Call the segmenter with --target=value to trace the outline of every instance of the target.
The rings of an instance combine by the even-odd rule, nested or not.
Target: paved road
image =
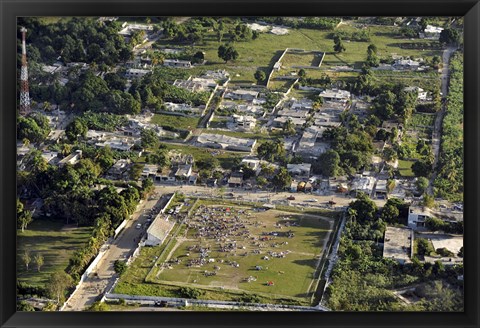
[[[437,167],[439,156],[441,140],[441,129],[443,120],[446,110],[446,105],[444,102],[440,111],[437,115],[435,120],[434,127],[432,134],[432,150],[434,155],[434,159],[433,166],[434,170],[432,175],[430,179],[429,187],[427,188],[427,192],[429,195],[433,195],[433,184],[437,175]],[[451,55],[457,49],[453,47],[450,47],[443,51],[443,66],[441,76],[441,90],[443,97],[447,97],[448,92],[449,60]]]
[[[111,287],[116,277],[114,272],[113,265],[116,260],[123,260],[129,257],[136,248],[141,237],[145,231],[145,228],[140,229],[136,229],[135,225],[142,222],[142,227],[144,227],[149,214],[148,211],[154,207],[158,201],[158,197],[155,199],[144,201],[138,208],[121,233],[111,245],[93,271],[81,285],[74,295],[68,301],[63,311],[81,311],[96,301],[107,290]],[[98,277],[94,277],[94,273],[98,273]]]

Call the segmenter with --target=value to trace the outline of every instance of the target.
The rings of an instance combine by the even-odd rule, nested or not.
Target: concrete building
[[[337,89],[327,89],[323,91],[318,95],[321,97],[326,101],[345,102],[346,102],[350,99],[351,95],[349,91]]]
[[[131,68],[129,69],[128,69],[125,76],[129,79],[140,78],[141,78],[148,74],[152,72],[152,70],[147,69],[143,69]]]
[[[178,179],[183,180],[187,179],[192,173],[192,165],[190,164],[186,164],[182,165],[179,165],[175,173],[175,177]]]
[[[311,167],[312,165],[308,163],[303,163],[299,164],[287,164],[287,170],[292,176],[296,176],[309,177],[311,172]]]
[[[44,153],[43,151],[41,155],[43,159],[44,158],[47,163],[54,165],[58,164],[59,160],[60,161],[58,157],[58,152],[49,151],[45,151]]]
[[[397,59],[393,65],[395,69],[418,69],[420,65],[420,62],[409,59]]]
[[[309,115],[309,114],[308,110],[298,109],[283,109],[278,112],[279,117],[280,116],[288,117],[293,118],[299,118],[306,119]]]
[[[168,216],[165,217],[163,213],[159,213],[151,224],[147,230],[147,238],[145,242],[145,246],[156,246],[162,244],[174,226],[176,222],[168,220]]]
[[[59,161],[58,165],[61,167],[67,164],[75,165],[82,157],[82,151],[80,150],[76,150],[75,152],[69,155],[63,159]]]
[[[385,233],[384,241],[383,258],[390,258],[395,260],[401,264],[409,263],[411,258],[413,254],[413,247],[414,235],[413,230],[409,228],[391,227],[387,227]]]
[[[251,169],[256,171],[260,169],[260,160],[257,158],[250,158],[246,157],[242,159],[241,164],[242,165],[244,165]]]
[[[200,146],[213,148],[217,148],[229,150],[242,151],[251,152],[257,141],[256,139],[248,139],[232,137],[227,136],[219,134],[207,134],[203,133],[197,137],[197,142]]]
[[[187,80],[180,80],[178,79],[174,81],[173,85],[177,87],[182,88],[188,91],[193,92],[203,92],[210,91],[210,89],[214,89],[217,85],[215,81],[211,79],[193,78],[192,80],[191,78]]]
[[[324,129],[317,128],[319,127],[311,126],[313,127],[306,128],[299,142],[297,147],[294,149],[295,153],[304,158],[304,160],[316,160],[323,153],[329,149],[329,144],[320,141]]]
[[[259,93],[259,92],[252,90],[248,90],[238,89],[236,90],[227,90],[224,95],[224,98],[228,99],[237,100],[248,100],[250,101],[258,97]]]
[[[413,229],[424,227],[425,227],[425,220],[431,217],[430,211],[426,208],[416,206],[412,206],[409,208],[408,221],[408,226]]]
[[[216,80],[223,80],[228,78],[229,77],[229,73],[225,70],[220,70],[212,71],[214,70],[209,70],[205,72],[204,72],[202,76],[208,78],[210,78]]]
[[[193,107],[191,105],[183,103],[179,104],[180,103],[165,102],[164,105],[166,110],[171,112],[190,113],[198,115],[201,115],[205,108],[205,106]]]
[[[232,172],[232,173],[229,179],[228,178],[228,183],[229,187],[233,188],[236,187],[241,187],[243,184],[243,173],[239,172]]]
[[[411,86],[403,89],[404,91],[409,92],[416,92],[417,94],[417,99],[419,100],[426,101],[428,96],[428,92],[424,91],[425,90],[421,88],[416,86]]]
[[[241,130],[248,131],[252,130],[255,126],[256,125],[256,121],[255,117],[251,116],[238,115],[234,114],[232,115],[235,126],[234,125],[235,129]]]
[[[423,32],[423,38],[427,39],[438,40],[439,40],[441,32],[443,31],[443,28],[431,25],[427,25]]]
[[[282,128],[284,125],[286,121],[291,120],[295,127],[298,128],[304,126],[307,120],[306,118],[302,118],[283,116],[278,116],[280,117],[276,117],[273,121],[273,126],[278,128]]]
[[[180,60],[176,59],[165,59],[163,65],[168,67],[181,68],[190,68],[192,67],[192,63],[189,61]]]
[[[107,175],[115,179],[122,179],[127,177],[129,172],[128,172],[130,168],[131,160],[127,159],[119,159],[109,170]]]
[[[351,186],[350,191],[355,193],[362,192],[366,193],[369,197],[371,195],[374,187],[375,182],[375,178],[370,176],[357,176],[353,181]]]

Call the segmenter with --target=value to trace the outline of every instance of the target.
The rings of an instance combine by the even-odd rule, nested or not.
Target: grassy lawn
[[[234,137],[242,138],[255,139],[259,140],[259,141],[272,139],[276,137],[276,133],[272,133],[250,132],[243,132],[235,131],[223,130],[207,129],[209,130],[204,130],[205,133],[214,134],[219,134]],[[279,138],[282,135],[278,135]]]
[[[249,240],[242,237],[233,237],[237,240],[238,246],[234,253],[222,252],[218,249],[215,240],[204,237],[196,238],[196,228],[181,229],[176,239],[175,247],[166,243],[160,246],[143,248],[137,258],[122,277],[114,292],[124,294],[175,297],[182,297],[179,288],[183,286],[195,287],[202,291],[201,299],[224,300],[237,300],[243,294],[256,294],[262,303],[299,304],[308,305],[310,300],[308,291],[312,282],[317,260],[323,251],[323,243],[328,237],[332,228],[327,220],[318,216],[274,210],[263,212],[253,212],[251,206],[243,205],[230,201],[224,201],[222,206],[215,200],[200,200],[195,208],[201,205],[219,208],[231,206],[232,215],[240,214],[250,230],[249,236],[261,236],[262,232],[276,231],[280,233],[269,241],[263,241],[266,245],[261,254],[249,254],[255,247],[251,245]],[[210,258],[215,258],[216,262],[207,264],[202,268],[186,267],[187,259],[198,257],[197,251],[187,249],[196,244],[211,247]],[[269,251],[281,252],[289,249],[289,254],[284,258],[272,258],[268,261],[261,259]],[[175,258],[182,259],[181,263],[173,264],[171,269],[160,267],[162,261],[167,260],[166,255],[170,255],[169,259]],[[203,271],[213,271],[213,265],[219,265],[218,275],[206,278]],[[159,256],[159,266],[152,271],[148,283],[144,280]],[[290,223],[296,222],[298,224],[280,228],[276,223],[284,224],[287,216]],[[280,234],[291,230],[295,235],[292,239]],[[249,276],[255,276],[257,280],[248,283],[242,280]],[[227,261],[235,261],[241,265],[237,268],[229,265]],[[273,286],[266,286],[266,281],[275,281]],[[259,271],[255,270],[255,265],[261,265],[263,269]],[[240,208],[251,215],[237,212]],[[152,283],[150,279],[158,275]],[[249,253],[246,257],[242,253]],[[275,248],[272,244],[278,244]]]
[[[184,130],[191,130],[195,129],[198,123],[199,119],[198,117],[188,117],[172,115],[162,114],[155,114],[151,121],[153,123],[163,127],[167,127]]]
[[[236,160],[240,160],[244,157],[246,153],[214,150],[203,148],[186,145],[175,145],[164,143],[168,150],[174,149],[184,154],[190,154],[194,156],[195,161],[203,160],[209,158],[215,157],[219,160],[220,164],[223,168],[227,168],[231,167]]]
[[[411,169],[412,164],[413,166],[414,161],[402,160],[398,160],[398,169],[401,176],[406,177],[413,177],[415,176],[412,170]]]
[[[252,212],[248,214],[240,214],[239,210],[250,209],[246,207],[231,207],[232,216],[238,214],[248,227],[250,238],[238,237],[231,237],[230,240],[237,240],[237,247],[231,252],[221,252],[219,243],[207,237],[196,238],[196,228],[189,229],[185,237],[179,239],[170,259],[182,259],[182,263],[172,265],[172,269],[164,268],[157,275],[156,281],[160,283],[175,283],[200,287],[215,288],[219,287],[231,290],[239,290],[262,294],[270,294],[282,297],[292,297],[303,298],[307,297],[310,286],[316,266],[317,257],[321,256],[323,244],[330,232],[330,223],[323,218],[273,210],[265,212]],[[216,262],[200,267],[187,267],[186,263],[191,258],[197,258],[197,252],[188,249],[196,245],[200,245],[211,248],[210,258],[214,258]],[[260,238],[263,234],[274,230],[278,235],[260,244],[261,254],[250,254],[253,250],[257,248],[251,240],[254,236]],[[271,252],[289,251],[285,258],[276,258],[271,256],[270,260],[261,259]],[[205,277],[204,270],[213,271],[215,266],[221,267],[215,277]],[[295,223],[299,226],[279,227],[276,223],[285,224],[286,222]],[[253,276],[258,280],[250,282],[243,281],[249,276]],[[287,231],[293,232],[295,237],[289,238],[285,235]],[[238,263],[240,267],[235,267],[229,264],[234,261]],[[274,286],[267,286],[266,281],[274,281]],[[258,265],[263,267],[259,272],[254,268]],[[200,217],[196,216],[191,222],[197,222]],[[290,221],[285,221],[284,217],[289,217]],[[214,208],[226,208],[218,205]]]
[[[71,256],[76,250],[81,249],[91,235],[92,228],[88,227],[82,227],[78,228],[72,225],[66,226],[63,221],[46,218],[38,218],[31,223],[23,233],[19,229],[17,233],[17,276],[20,281],[35,285],[43,285],[48,279],[53,272],[64,270],[67,266]],[[41,253],[44,258],[44,264],[39,273],[33,260],[34,256],[37,252]],[[32,261],[27,272],[21,256],[24,254],[25,250],[29,250]]]

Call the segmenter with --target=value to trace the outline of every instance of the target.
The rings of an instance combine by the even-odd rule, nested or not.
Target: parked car
[[[337,204],[336,203],[335,201],[331,200],[328,202],[328,204],[333,205]]]
[[[142,224],[138,223],[136,225],[136,229],[141,229],[142,228]]]
[[[295,200],[295,197],[294,196],[291,196],[287,197],[287,200]]]

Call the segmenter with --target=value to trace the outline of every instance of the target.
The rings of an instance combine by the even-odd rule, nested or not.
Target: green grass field
[[[402,160],[398,160],[398,169],[401,176],[406,177],[413,177],[415,176],[412,170],[411,169],[412,164],[413,166],[414,161]]]
[[[34,285],[43,285],[48,279],[53,272],[64,270],[67,266],[71,256],[76,250],[81,249],[91,235],[91,227],[86,227],[66,226],[63,221],[55,220],[48,218],[38,218],[31,223],[23,233],[19,229],[17,233],[17,276],[19,281]],[[34,256],[38,251],[44,258],[44,264],[39,273],[33,260]],[[32,261],[27,272],[22,258],[25,250],[29,250]]]
[[[229,290],[263,294],[270,294],[282,297],[304,298],[310,296],[310,290],[318,259],[323,251],[323,246],[328,237],[331,230],[331,221],[317,216],[294,214],[287,212],[272,210],[265,212],[251,212],[249,208],[231,207],[231,215],[238,215],[248,227],[249,238],[232,236],[229,240],[236,240],[238,246],[230,252],[224,252],[220,250],[220,245],[212,238],[196,236],[197,232],[196,228],[187,229],[185,236],[177,237],[177,244],[173,247],[167,260],[180,259],[184,262],[178,264],[171,264],[170,268],[164,267],[156,274],[155,282],[211,288],[223,288]],[[206,264],[201,267],[189,267],[185,264],[189,259],[198,257],[195,251],[190,250],[196,245],[213,249],[209,257],[215,259],[215,262]],[[270,260],[261,259],[271,252],[283,252],[289,251],[285,258],[275,258],[270,255]],[[213,277],[204,275],[205,270],[213,271],[215,267],[219,268],[217,275]],[[266,237],[262,234],[274,231],[278,236]],[[252,237],[258,240],[269,237],[269,241],[258,242],[258,247]],[[287,222],[295,222],[298,226],[282,226]],[[246,282],[245,279],[250,276],[255,277],[256,281]],[[285,235],[287,231],[294,233],[294,237],[289,238]],[[261,254],[252,254],[253,249],[261,249]],[[239,209],[247,209],[247,214],[239,214]],[[267,286],[266,281],[274,281],[274,286]],[[200,217],[196,216],[190,221],[197,223]],[[239,267],[231,266],[230,262],[237,262]],[[227,208],[219,205],[208,208]],[[255,266],[261,266],[263,270],[257,271]],[[285,221],[286,216],[289,220]]]
[[[222,168],[231,168],[235,161],[240,161],[247,153],[224,151],[214,150],[186,145],[172,144],[164,143],[167,149],[173,149],[182,153],[183,154],[190,154],[194,156],[195,161],[198,161],[214,157],[218,159]]]
[[[192,130],[196,128],[198,123],[199,119],[198,117],[187,117],[174,115],[160,114],[155,114],[150,122],[158,125],[163,127],[167,127],[184,130]]]
[[[289,33],[285,35],[276,35],[269,33],[261,33],[257,39],[246,42],[235,42],[234,46],[239,54],[239,59],[226,63],[218,57],[218,47],[226,41],[219,42],[213,32],[207,33],[203,43],[196,44],[195,48],[205,52],[206,64],[189,70],[191,74],[195,75],[207,70],[216,69],[227,69],[231,75],[231,83],[256,83],[253,76],[256,70],[261,69],[268,73],[286,48],[296,48],[326,52],[326,55],[320,70],[310,70],[313,77],[332,66],[343,65],[349,65],[356,68],[360,68],[366,59],[369,43],[376,44],[380,58],[389,58],[391,54],[428,58],[442,53],[438,51],[417,49],[401,49],[399,43],[421,43],[426,41],[419,39],[411,40],[400,37],[399,27],[387,26],[371,26],[367,28],[370,32],[371,42],[344,42],[346,51],[339,54],[333,53],[333,40],[328,36],[333,32],[310,29],[289,29]],[[343,24],[337,30],[351,32],[357,30],[357,27]],[[173,46],[179,46],[175,42],[160,39],[159,44]],[[299,64],[305,64],[312,61],[307,57],[300,59]],[[287,64],[291,65],[287,56]]]

